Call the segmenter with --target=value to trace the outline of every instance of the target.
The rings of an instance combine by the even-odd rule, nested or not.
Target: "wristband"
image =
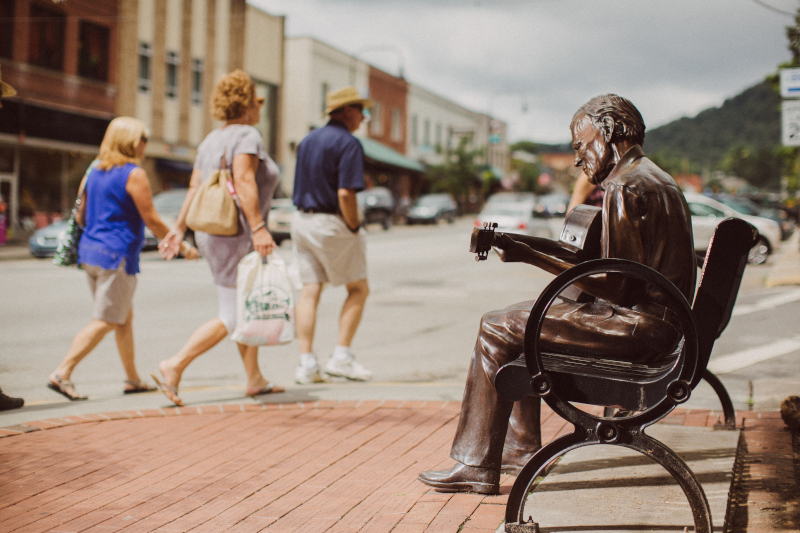
[[[264,227],[265,227],[266,224],[263,220],[262,222],[253,228],[251,229],[251,233],[254,233],[260,229]]]

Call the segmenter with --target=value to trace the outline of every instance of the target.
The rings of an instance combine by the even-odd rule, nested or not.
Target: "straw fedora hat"
[[[367,108],[372,107],[374,104],[373,100],[362,98],[354,86],[349,86],[338,90],[329,92],[326,94],[326,109],[325,113],[329,114],[334,111],[347,105],[360,104]]]
[[[10,85],[2,81],[2,77],[0,72],[0,96],[5,97],[11,97],[16,95],[16,90]]]

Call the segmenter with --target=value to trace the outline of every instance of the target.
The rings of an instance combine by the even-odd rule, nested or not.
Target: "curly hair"
[[[577,111],[573,117],[573,125],[577,119],[584,114],[589,117],[595,127],[602,128],[603,120],[607,117],[612,119],[614,123],[614,132],[611,142],[616,142],[621,139],[626,139],[641,146],[645,137],[645,126],[642,116],[636,107],[627,99],[614,94],[607,94],[592,98]]]
[[[255,88],[255,84],[247,73],[238,69],[223,76],[216,84],[212,96],[212,112],[214,117],[219,120],[230,120],[240,118],[252,104]]]

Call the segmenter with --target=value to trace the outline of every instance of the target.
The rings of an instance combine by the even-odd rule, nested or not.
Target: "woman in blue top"
[[[80,184],[82,202],[77,221],[86,225],[78,247],[79,263],[87,274],[94,299],[93,320],[74,337],[67,355],[56,370],[49,376],[48,387],[72,400],[83,400],[88,398],[77,393],[70,379],[75,366],[111,331],[115,332],[117,344],[127,377],[124,389],[125,394],[148,391],[156,389],[141,381],[135,367],[132,322],[132,301],[146,224],[160,240],[170,231],[153,207],[151,191],[146,173],[138,164],[143,159],[147,140],[147,129],[141,121],[128,117],[117,117],[109,124],[100,148],[100,154]],[[187,257],[197,257],[197,251],[185,244],[182,248]]]

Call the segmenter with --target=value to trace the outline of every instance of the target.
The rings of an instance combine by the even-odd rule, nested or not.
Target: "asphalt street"
[[[408,399],[461,400],[467,367],[481,314],[525,299],[534,299],[553,277],[528,265],[503,264],[492,254],[486,262],[477,262],[467,250],[472,220],[464,217],[453,225],[394,227],[385,232],[375,226],[368,231],[368,258],[371,295],[353,348],[359,360],[376,374],[371,383],[356,383],[340,380],[325,384],[301,386],[292,383],[299,350],[296,343],[260,349],[260,364],[266,377],[288,387],[288,392],[251,401],[305,401],[317,399]],[[73,377],[78,390],[90,396],[87,402],[69,402],[45,387],[47,377],[63,357],[74,334],[91,319],[91,298],[84,274],[76,269],[54,267],[48,260],[0,261],[0,387],[11,395],[25,397],[26,408],[0,414],[0,426],[69,415],[131,409],[148,409],[171,405],[159,392],[125,396],[122,392],[124,376],[111,334],[79,365]],[[796,323],[800,307],[800,286],[766,287],[764,281],[769,264],[747,268],[732,322],[716,345],[711,361],[732,395],[736,409],[774,410],[787,395],[800,393],[800,339]],[[148,382],[159,361],[175,353],[197,325],[216,315],[216,296],[207,265],[201,260],[164,262],[151,252],[144,254],[134,305],[134,331],[139,372]],[[181,397],[190,405],[243,401],[245,375],[233,342],[226,340],[190,365],[181,384]],[[345,290],[335,287],[325,290],[320,306],[315,349],[323,364],[335,344],[338,314]],[[687,407],[718,409],[717,400],[709,386],[699,385]],[[290,241],[279,250],[288,260],[291,256]],[[796,238],[783,246],[797,246]]]

